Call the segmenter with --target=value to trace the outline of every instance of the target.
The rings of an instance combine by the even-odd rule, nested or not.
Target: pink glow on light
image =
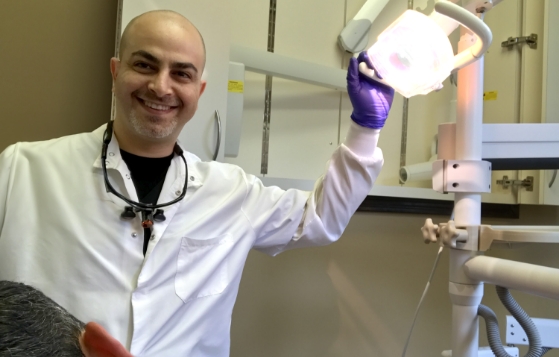
[[[427,16],[412,10],[408,10],[378,36],[378,40],[368,51],[369,56],[375,68],[385,81],[391,85],[394,89],[405,97],[409,97],[420,94],[425,94],[442,87],[442,83],[450,74],[454,65],[454,55],[450,41],[443,30]]]

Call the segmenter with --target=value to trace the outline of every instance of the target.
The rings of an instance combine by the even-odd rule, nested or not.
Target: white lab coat
[[[188,180],[187,194],[182,201],[165,209],[166,221],[155,224],[145,258],[142,253],[143,235],[139,217],[128,221],[119,219],[125,203],[105,190],[100,162],[100,153],[104,126],[93,132],[41,142],[14,144],[0,154],[0,280],[21,281],[36,287],[83,321],[97,321],[136,356],[228,356],[230,320],[244,264],[250,249],[254,248],[272,255],[291,248],[328,244],[340,236],[352,215],[369,191],[382,165],[382,151],[375,149],[378,132],[352,124],[346,143],[338,148],[331,159],[324,178],[319,179],[312,193],[263,186],[259,179],[232,165],[214,162],[203,162],[185,151],[188,168],[188,176],[181,158],[175,156],[169,168],[158,202],[167,202],[180,195],[186,176]],[[108,174],[115,188],[135,201],[137,196],[127,167],[121,157],[115,136],[108,147]]]

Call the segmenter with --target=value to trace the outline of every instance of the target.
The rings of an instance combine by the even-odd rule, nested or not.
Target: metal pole
[[[272,81],[273,77],[269,75],[266,75],[265,88],[265,98],[264,117],[263,124],[262,143],[261,166],[261,174],[265,176],[268,172],[269,139],[270,135],[271,107],[272,97]],[[270,0],[269,17],[268,37],[267,52],[274,52],[275,29],[276,11],[276,0]]]
[[[453,306],[452,321],[452,352],[454,357],[477,357],[479,345],[479,330],[477,310],[483,296],[483,284],[479,281],[471,279],[465,274],[465,262],[478,253],[468,250],[450,249],[450,261],[449,292]],[[484,66],[483,57],[477,61],[458,71],[456,138],[456,145],[455,150],[456,160],[481,160],[481,148],[483,105],[483,74]],[[455,206],[454,210],[456,226],[470,226],[481,225],[481,193],[455,193]],[[460,52],[471,46],[476,38],[466,29],[462,28],[458,51]]]
[[[407,140],[408,115],[409,105],[409,99],[404,96],[403,103],[402,125],[401,138],[400,163],[400,168],[406,166]],[[412,0],[408,0],[408,9],[413,10],[414,5]],[[405,184],[400,178],[400,184]]]
[[[114,57],[119,58],[120,42],[121,38],[122,26],[122,18],[123,0],[118,0],[117,7],[116,32],[115,30],[115,44]],[[112,92],[111,101],[111,112],[110,119],[113,120],[115,119],[116,111],[115,95]]]

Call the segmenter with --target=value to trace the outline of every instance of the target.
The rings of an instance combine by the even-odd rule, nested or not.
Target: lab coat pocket
[[[213,295],[221,294],[225,289],[228,284],[229,277],[228,270],[228,257],[232,244],[231,238],[229,234],[225,234],[214,238],[206,239],[195,239],[187,237],[182,238],[177,264],[177,270],[175,280],[175,284],[176,294],[185,302],[198,298]]]

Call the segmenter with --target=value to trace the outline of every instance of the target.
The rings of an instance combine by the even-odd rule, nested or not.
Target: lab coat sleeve
[[[292,229],[288,238],[284,244],[271,245],[257,241],[255,245],[256,249],[271,255],[275,255],[285,250],[303,247],[324,245],[334,242],[341,236],[351,217],[369,193],[378,175],[383,164],[383,157],[381,149],[377,145],[380,130],[362,127],[352,122],[344,143],[335,151],[327,165],[326,173],[316,181],[313,191],[306,194],[305,203],[301,204],[300,200],[301,191],[293,190],[284,191],[283,196],[277,201],[284,201],[276,206],[284,209],[282,213],[290,222],[284,226]],[[273,221],[284,224],[282,220],[277,219]],[[289,206],[291,210],[285,209]]]
[[[7,209],[7,203],[9,192],[9,186],[11,181],[12,169],[13,162],[15,155],[15,145],[10,146],[1,153],[0,154],[0,233],[2,232],[3,228],[4,221]]]

